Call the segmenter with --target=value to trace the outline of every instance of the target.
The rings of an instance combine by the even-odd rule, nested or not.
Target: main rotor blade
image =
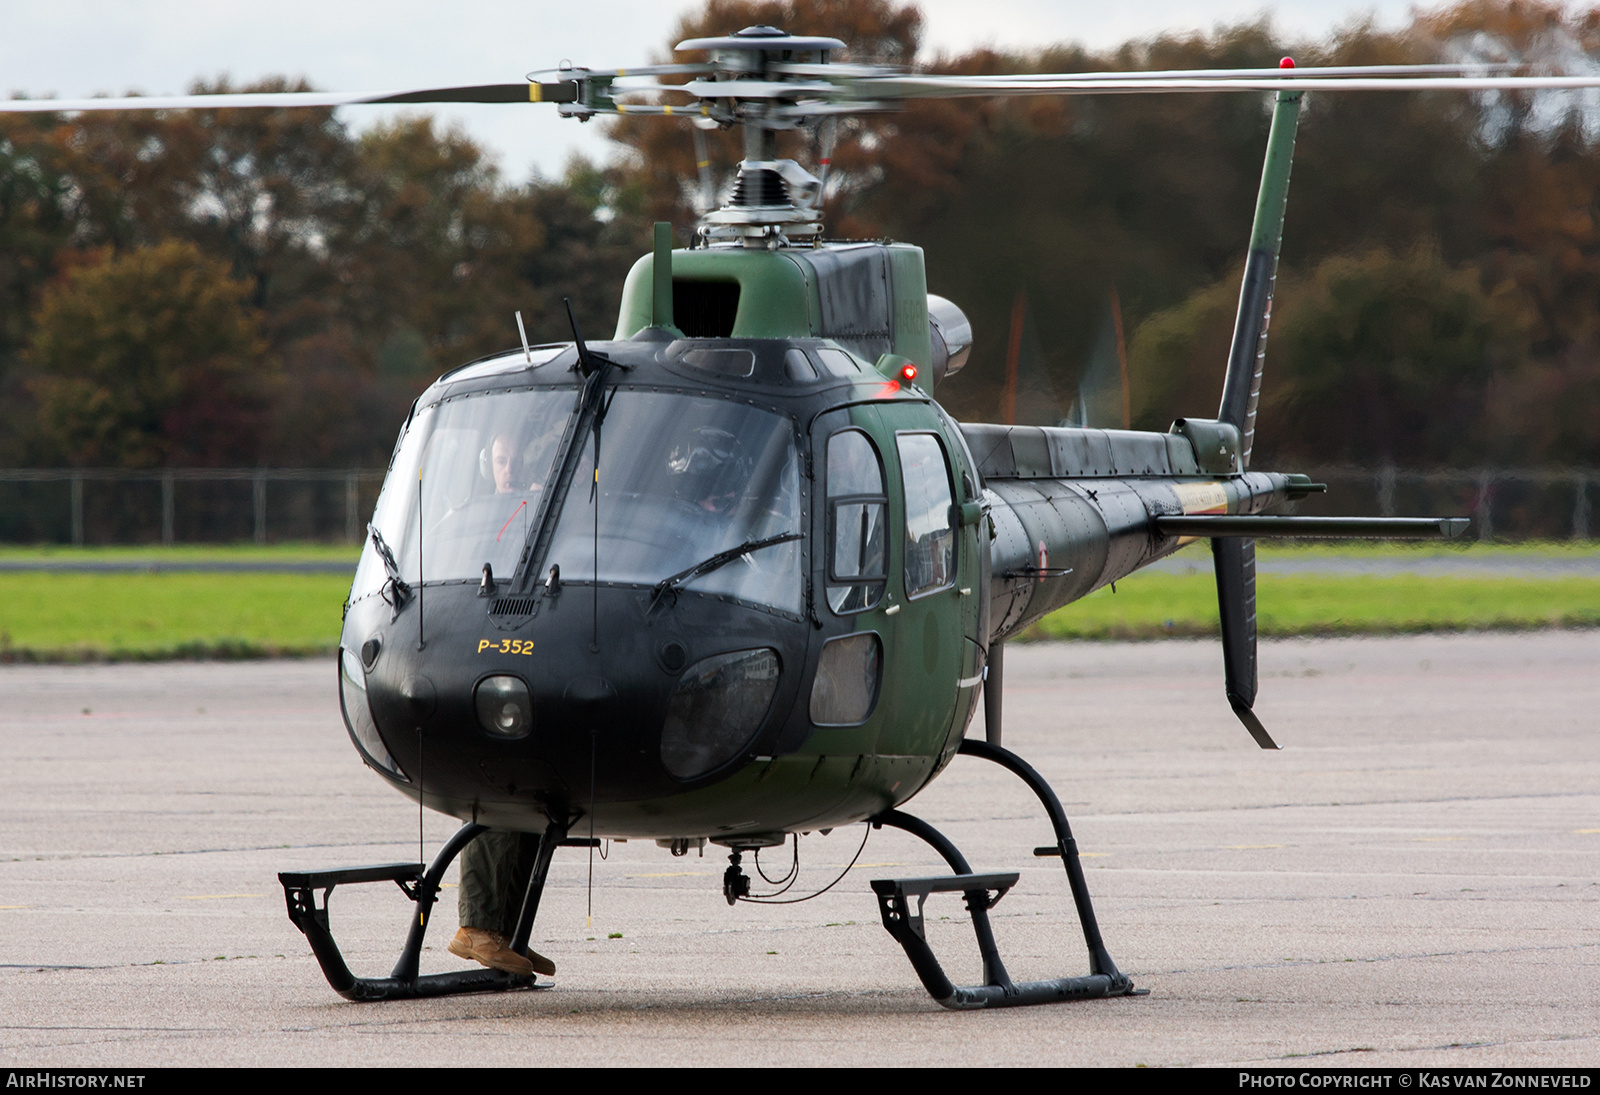
[[[1524,63],[1486,62],[1478,63],[1280,67],[1260,67],[1221,69],[1090,71],[1071,73],[954,76],[950,79],[976,81],[1006,79],[1096,81],[1119,80],[1142,81],[1165,79],[1209,79],[1242,78],[1285,79],[1297,76],[1329,77],[1346,76],[1416,76],[1508,72],[1530,67]],[[883,66],[843,63],[831,64],[781,62],[768,64],[767,73],[836,79],[849,78],[885,78],[897,75],[915,75],[908,72],[897,73]]]
[[[1084,76],[1023,76],[969,77],[901,76],[853,80],[849,85],[855,93],[879,99],[902,99],[1170,93],[1237,91],[1281,91],[1568,90],[1600,87],[1600,74],[1581,76],[1523,76],[1307,77],[1298,75],[1206,78],[1192,76],[1145,79],[1121,74],[1107,78]]]
[[[332,107],[351,105],[390,105],[394,104],[576,102],[578,85],[571,80],[548,83],[529,82],[396,91],[334,92],[248,92],[167,96],[136,96],[70,99],[0,100],[0,113],[85,112],[117,112],[174,109],[246,109]]]
[[[583,69],[559,70],[563,78],[553,81],[356,92],[240,92],[162,96],[0,100],[0,113],[109,112],[192,109],[270,109],[412,104],[510,104],[546,102],[573,105],[577,116],[614,113],[711,115],[719,109],[709,105],[722,100],[767,100],[770,119],[788,124],[811,116],[881,110],[898,100],[1056,95],[1274,91],[1570,90],[1600,87],[1600,74],[1578,76],[1480,75],[1520,67],[1512,64],[1347,66],[1295,69],[1236,69],[955,76],[906,74],[872,66],[785,64],[772,65],[767,79],[739,74],[731,79],[697,79],[678,86],[648,80],[632,86],[613,84],[615,80],[668,74],[713,75],[724,70],[716,65],[647,66],[601,72]],[[697,106],[624,105],[614,96],[640,93],[683,94],[701,100]]]

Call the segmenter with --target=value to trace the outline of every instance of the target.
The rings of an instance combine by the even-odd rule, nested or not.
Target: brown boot
[[[512,950],[506,937],[500,933],[477,928],[461,927],[448,945],[448,950],[459,957],[474,960],[485,966],[520,976],[530,976],[536,973],[554,975],[555,965],[551,960],[534,952],[527,958]]]

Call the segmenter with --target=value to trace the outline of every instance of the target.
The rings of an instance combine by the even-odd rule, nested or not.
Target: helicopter
[[[121,110],[471,102],[551,104],[563,117],[646,115],[689,119],[698,141],[706,128],[742,127],[744,153],[726,201],[703,214],[684,248],[664,223],[627,277],[611,337],[531,345],[517,316],[521,345],[446,372],[418,397],[403,425],[346,603],[335,673],[346,730],[361,760],[399,793],[464,823],[431,860],[280,873],[287,909],[336,993],[359,1002],[535,987],[537,978],[493,969],[421,975],[419,954],[449,865],[485,830],[538,834],[538,848],[509,945],[524,956],[556,849],[652,838],[676,856],[714,844],[729,851],[722,892],[730,905],[753,897],[741,856],[850,824],[897,828],[930,844],[951,874],[872,881],[882,921],[935,1001],[957,1010],[1139,994],[1102,939],[1067,817],[1050,784],[1001,740],[1005,644],[1039,618],[1203,538],[1212,542],[1228,704],[1261,749],[1278,747],[1253,710],[1257,691],[1254,540],[1265,537],[1460,537],[1466,519],[1280,516],[1281,508],[1327,488],[1303,475],[1250,467],[1298,112],[1305,92],[1594,87],[1599,78],[1484,74],[1497,66],[1382,66],[944,77],[834,60],[845,42],[760,26],[677,45],[709,60],[614,71],[566,68],[518,83],[371,93],[298,92],[7,102],[3,110]],[[921,250],[910,243],[826,240],[821,208],[836,121],[921,98],[1215,92],[1271,93],[1272,119],[1221,402],[1214,418],[1178,417],[1168,432],[958,423],[934,399],[935,387],[966,365],[975,333],[957,304],[929,292]],[[1017,983],[1006,972],[986,914],[1019,880],[1016,872],[976,872],[949,838],[902,808],[961,754],[1002,765],[1035,793],[1056,837],[1034,855],[1061,859],[1090,960],[1088,974]],[[350,971],[332,934],[328,900],[336,886],[395,882],[416,907],[399,960],[387,978]],[[936,892],[963,896],[983,960],[984,984],[955,986],[927,942],[923,908]],[[816,174],[778,153],[779,133],[812,128],[822,149]],[[986,738],[965,736],[982,702]]]

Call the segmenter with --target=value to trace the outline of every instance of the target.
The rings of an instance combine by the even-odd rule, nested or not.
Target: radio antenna
[[[569,298],[564,297],[563,301],[573,333],[575,345],[579,356],[579,369],[584,377],[588,377],[598,367],[598,363],[588,349],[575,318]]]
[[[515,311],[515,318],[525,356],[525,361],[528,366],[532,367],[531,351],[526,333],[521,310]]]

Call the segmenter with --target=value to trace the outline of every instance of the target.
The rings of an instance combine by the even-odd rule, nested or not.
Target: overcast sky
[[[267,5],[207,0],[0,0],[0,95],[79,96],[135,90],[146,94],[183,93],[194,79],[227,75],[237,84],[274,74],[304,77],[319,89],[364,90],[517,81],[532,69],[554,67],[563,60],[598,68],[635,65],[662,51],[679,14],[697,5],[647,0],[601,0],[585,4],[562,0],[272,0]],[[1021,49],[1074,40],[1101,47],[1167,30],[1204,29],[1269,15],[1282,30],[1320,36],[1342,24],[1369,16],[1388,26],[1404,22],[1412,6],[1404,0],[1215,0],[1204,3],[1158,0],[1126,5],[1079,0],[922,0],[928,49],[960,53],[982,44]],[[600,159],[608,150],[596,127],[557,118],[549,108],[483,106],[436,112],[461,124],[477,141],[495,151],[509,179],[520,180],[531,171],[557,176],[575,149]],[[343,110],[347,122],[362,129],[385,115],[379,108],[357,107]],[[795,32],[827,34],[831,27],[794,27]]]

